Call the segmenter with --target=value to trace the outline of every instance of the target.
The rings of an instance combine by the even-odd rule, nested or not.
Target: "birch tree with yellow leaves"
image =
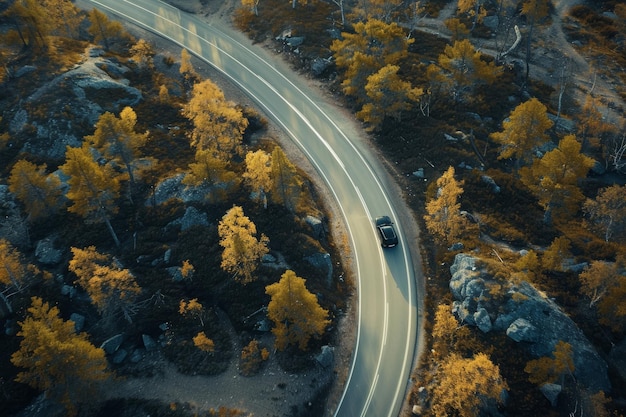
[[[94,134],[85,137],[85,141],[102,153],[104,157],[110,161],[114,161],[119,165],[124,167],[130,181],[132,187],[135,183],[136,161],[141,155],[141,149],[148,140],[148,132],[140,133],[136,132],[137,115],[131,107],[125,107],[120,113],[119,118],[110,112],[106,112],[102,114],[96,124]]]
[[[370,124],[368,130],[378,130],[386,117],[393,117],[396,121],[400,121],[402,112],[410,109],[413,102],[418,102],[423,93],[422,89],[412,87],[410,82],[402,80],[398,74],[400,67],[396,65],[388,65],[383,67],[377,72],[369,76],[364,89],[369,100],[356,115],[360,119]]]

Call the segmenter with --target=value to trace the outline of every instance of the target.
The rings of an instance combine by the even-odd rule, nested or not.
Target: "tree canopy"
[[[71,251],[73,256],[69,263],[69,270],[76,275],[78,284],[87,292],[92,301],[107,323],[111,323],[117,313],[121,313],[130,323],[133,305],[141,290],[131,272],[127,269],[121,268],[111,256],[97,252],[94,245],[83,249],[72,247]]]
[[[414,39],[408,39],[404,29],[396,23],[389,24],[377,19],[370,19],[366,22],[359,22],[354,25],[354,33],[342,32],[342,39],[334,40],[330,48],[334,55],[337,66],[344,71],[342,86],[345,94],[353,97],[360,103],[368,102],[365,88],[368,77],[380,70],[383,66],[397,64],[399,60],[407,55],[408,47]]]
[[[521,180],[538,199],[539,203],[544,209],[546,213],[545,219],[548,223],[552,215],[565,216],[570,216],[579,209],[585,198],[580,188],[580,182],[587,174],[589,170],[594,164],[594,160],[581,153],[581,146],[574,135],[566,135],[559,143],[557,148],[544,154],[540,159],[536,159],[530,167],[524,167],[520,172]]]
[[[424,217],[427,228],[431,234],[438,238],[441,242],[450,243],[458,239],[464,231],[468,221],[461,215],[460,208],[459,198],[463,192],[463,182],[457,181],[454,177],[455,171],[453,167],[449,167],[447,171],[437,180],[436,184],[438,188],[436,197],[427,202],[426,207],[427,214]]]
[[[9,185],[9,190],[24,204],[29,219],[33,220],[53,214],[61,207],[63,195],[61,189],[61,182],[58,176],[46,173],[46,164],[36,165],[28,161],[22,159],[15,163],[13,167],[8,181]]]
[[[11,361],[15,366],[25,369],[18,374],[16,380],[44,392],[46,396],[62,404],[70,416],[76,415],[80,403],[87,403],[96,393],[100,384],[112,376],[107,367],[107,361],[103,350],[94,346],[88,339],[86,333],[75,333],[75,322],[62,320],[59,316],[60,312],[58,308],[50,305],[38,297],[33,297],[31,305],[28,309],[28,316],[20,323],[21,329],[16,335],[22,338],[19,350],[11,355]]]
[[[504,159],[513,157],[517,159],[518,166],[522,163],[526,163],[532,161],[533,157],[532,152],[534,148],[543,145],[549,138],[547,131],[552,127],[553,123],[548,117],[547,113],[547,109],[537,98],[532,98],[527,101],[517,106],[511,113],[508,119],[503,122],[503,130],[500,132],[495,132],[491,134],[491,138],[500,145],[500,150],[499,159]]]
[[[216,84],[209,80],[194,84],[191,98],[183,109],[183,115],[193,122],[194,128],[190,134],[191,145],[197,149],[210,150],[217,156],[227,160],[233,156],[241,153],[241,146],[244,132],[248,125],[248,121],[244,116],[241,110],[233,103],[226,100],[223,92]]]
[[[249,283],[255,279],[254,273],[261,258],[269,252],[268,246],[269,240],[263,233],[259,238],[256,237],[257,233],[256,226],[248,217],[244,215],[243,209],[239,206],[233,206],[222,218],[218,226],[218,233],[220,237],[220,244],[223,248],[221,266],[223,270],[233,274],[234,278],[243,283]]]
[[[65,164],[60,166],[61,171],[70,178],[68,180],[69,188],[67,196],[73,203],[67,210],[82,216],[88,222],[105,222],[117,246],[119,246],[119,240],[110,222],[110,216],[118,212],[116,200],[119,196],[120,183],[118,177],[109,164],[101,165],[95,160],[86,142],[82,147],[73,148],[67,147]]]
[[[135,183],[135,161],[141,154],[141,149],[145,144],[148,139],[148,133],[137,133],[136,130],[137,115],[131,107],[125,107],[120,113],[119,118],[109,112],[103,113],[96,124],[95,131],[93,135],[86,136],[85,139],[88,143],[103,154],[109,161],[114,161],[124,167],[132,185]]]
[[[502,391],[508,388],[507,384],[502,377],[498,366],[492,363],[488,356],[483,353],[478,353],[472,358],[463,358],[453,353],[443,362],[438,373],[439,381],[433,391],[433,396],[431,407],[434,417],[446,417],[452,415],[456,415],[460,417],[473,417],[480,414],[481,407],[488,401],[502,402]]]
[[[297,276],[293,270],[287,270],[281,277],[280,281],[266,287],[266,293],[272,297],[268,307],[268,316],[274,324],[272,331],[276,338],[275,343],[277,349],[283,350],[290,345],[296,345],[302,350],[306,350],[310,338],[314,336],[321,336],[330,322],[328,318],[328,311],[322,308],[319,304],[316,296],[307,290],[305,284],[306,280]]]

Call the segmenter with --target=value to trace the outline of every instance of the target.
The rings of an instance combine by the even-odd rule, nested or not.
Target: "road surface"
[[[268,54],[260,48],[238,41],[196,17],[156,0],[116,0],[90,1],[95,7],[138,25],[174,42],[209,63],[242,89],[302,150],[325,181],[337,201],[347,226],[354,254],[358,284],[358,327],[351,368],[344,392],[335,412],[335,417],[393,417],[398,415],[403,402],[413,362],[416,341],[417,313],[414,269],[402,221],[394,209],[387,185],[390,180],[380,162],[352,132],[343,132],[335,121],[339,116],[316,92],[298,85],[297,78],[292,74],[279,72]],[[372,219],[380,215],[388,215],[395,221],[400,240],[400,246],[384,250],[380,247]]]

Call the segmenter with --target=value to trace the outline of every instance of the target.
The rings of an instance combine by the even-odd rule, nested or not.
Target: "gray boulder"
[[[120,364],[125,360],[128,355],[128,352],[124,349],[118,349],[113,355],[111,361],[115,364]]]
[[[106,354],[111,355],[115,353],[119,348],[124,340],[124,334],[118,334],[106,340],[101,344],[100,348],[104,350]]]
[[[540,390],[544,396],[548,399],[552,407],[556,407],[559,396],[562,390],[562,386],[557,384],[547,383],[540,386]]]
[[[182,271],[181,267],[175,266],[174,267],[170,267],[166,268],[166,270],[174,282],[179,282],[183,281],[184,277],[183,279]]]
[[[523,318],[517,318],[506,330],[506,335],[518,343],[523,341],[530,342],[534,342],[538,340],[537,329],[536,327],[532,325],[529,321]]]
[[[194,207],[187,207],[185,213],[182,217],[171,222],[166,227],[176,226],[180,226],[182,232],[190,228],[196,226],[209,226],[208,218],[206,213],[200,211]]]
[[[45,265],[57,265],[61,261],[62,257],[62,252],[54,247],[54,238],[46,238],[37,242],[35,252],[35,256],[39,262]]]
[[[305,257],[304,259],[315,268],[321,271],[326,275],[326,279],[327,285],[332,284],[333,267],[331,258],[329,253],[323,253],[319,252]]]
[[[146,334],[142,334],[142,339],[144,347],[145,347],[146,351],[150,352],[155,350],[159,347],[158,346],[154,339],[150,336]]]
[[[25,99],[23,105],[13,110],[9,125],[10,134],[26,136],[22,151],[47,158],[60,159],[64,157],[67,146],[79,146],[81,142],[75,133],[78,126],[93,126],[104,111],[118,113],[124,106],[134,106],[142,100],[142,95],[139,90],[129,85],[129,81],[120,77],[129,69],[105,57],[88,55],[85,60],[74,68],[61,74],[38,89]],[[48,112],[41,115],[32,113],[25,109],[33,103],[47,102]],[[34,127],[35,134],[23,134]]]
[[[485,317],[489,316],[493,325],[491,331],[504,332],[512,339],[522,343],[521,347],[528,350],[531,355],[538,358],[551,356],[557,343],[561,340],[571,345],[575,368],[574,375],[581,385],[591,390],[610,390],[606,363],[572,320],[553,302],[526,281],[515,285],[494,279],[489,272],[479,266],[479,260],[467,254],[457,254],[454,263],[450,268],[451,274],[450,289],[456,301],[453,304],[454,311],[459,319],[470,325],[478,325],[476,318],[481,319],[482,331],[488,327]],[[497,294],[491,295],[489,288],[503,286]]]
[[[234,185],[235,181],[210,184],[202,184],[198,186],[190,186],[183,183],[185,174],[181,173],[165,179],[157,185],[153,194],[145,202],[146,206],[161,204],[172,199],[176,199],[185,203],[213,201]]]
[[[319,238],[323,236],[324,234],[324,226],[322,220],[316,217],[311,215],[307,215],[305,218],[305,222],[308,224],[311,229],[313,233],[314,237]]]
[[[81,332],[83,330],[85,322],[85,316],[82,315],[77,313],[72,313],[70,316],[70,320],[74,322],[75,326],[75,329],[77,333]]]
[[[484,333],[488,333],[492,328],[492,324],[491,319],[487,310],[481,307],[477,309],[473,316],[474,321],[477,327]]]
[[[316,360],[322,367],[327,368],[333,364],[334,360],[334,348],[325,344],[321,349],[321,352],[316,356]]]

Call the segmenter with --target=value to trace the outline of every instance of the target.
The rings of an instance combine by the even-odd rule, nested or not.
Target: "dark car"
[[[391,220],[388,216],[383,216],[375,218],[375,223],[379,233],[382,247],[388,248],[396,246],[398,243],[398,237],[396,233],[395,229]]]

